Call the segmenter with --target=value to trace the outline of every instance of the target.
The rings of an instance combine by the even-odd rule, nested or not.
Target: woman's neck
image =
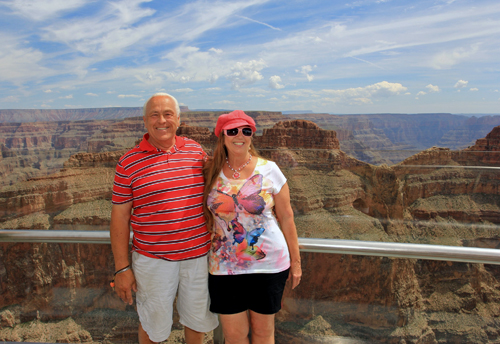
[[[236,169],[240,168],[240,167],[246,163],[247,163],[251,156],[249,152],[248,151],[245,155],[239,156],[241,155],[236,155],[228,154],[228,161],[231,166],[232,167]]]

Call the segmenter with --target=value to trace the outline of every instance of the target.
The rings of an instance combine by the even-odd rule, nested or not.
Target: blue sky
[[[52,109],[124,106],[142,106],[145,100],[155,92],[168,92],[191,109],[232,109],[277,111],[304,110],[333,113],[410,113],[433,112],[468,113],[500,113],[500,2],[496,0],[391,0],[319,1],[313,0],[165,1],[116,0],[112,1],[60,0],[0,0],[0,109]]]

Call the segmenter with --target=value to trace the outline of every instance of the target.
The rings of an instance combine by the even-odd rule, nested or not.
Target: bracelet
[[[130,269],[131,268],[130,265],[127,265],[127,266],[115,272],[114,275],[115,276],[120,273],[124,272]]]
[[[114,277],[117,275],[118,274],[126,271],[130,269],[131,269],[130,265],[127,265],[127,266],[119,270],[114,273]],[[115,284],[114,281],[115,281],[114,279],[113,277],[113,279],[110,283],[110,285],[114,291]]]

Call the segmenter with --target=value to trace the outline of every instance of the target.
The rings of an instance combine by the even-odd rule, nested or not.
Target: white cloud
[[[262,22],[246,17],[238,15],[237,17],[239,17],[255,23],[257,23],[268,27],[274,30],[281,31],[283,31],[279,28],[275,28],[277,27],[272,26],[269,24]]]
[[[285,86],[281,84],[282,81],[280,76],[274,75],[269,78],[269,87],[273,89],[281,89],[285,87]]]
[[[257,87],[247,87],[245,88],[238,89],[238,92],[247,94],[256,93],[266,93],[270,92],[265,89]]]
[[[425,87],[428,89],[428,92],[439,92],[440,90],[441,89],[437,86],[430,84]]]
[[[193,89],[189,88],[184,88],[180,89],[176,89],[172,91],[174,92],[185,93],[193,92]]]
[[[132,94],[128,95],[121,94],[116,97],[121,98],[140,98],[143,96],[137,95]]]
[[[52,93],[52,90],[51,89],[47,89],[47,90],[42,91],[45,93]]]
[[[323,100],[334,102],[343,102],[351,105],[360,104],[372,104],[372,98],[389,97],[398,95],[407,91],[408,88],[399,83],[391,83],[384,81],[375,84],[363,87],[352,88],[341,90],[334,90],[324,89],[323,92],[334,97],[335,98],[327,98]]]
[[[306,97],[304,98],[316,97],[316,98],[320,97],[320,91],[317,91],[309,89],[299,89],[295,90],[292,90],[284,92],[289,96],[292,97],[297,98]]]
[[[323,92],[330,94],[337,95],[350,98],[361,97],[387,97],[397,95],[406,91],[408,89],[399,83],[391,83],[384,81],[378,83],[371,85],[363,87],[344,89],[346,90],[332,90],[324,89]]]
[[[89,90],[98,94],[101,104],[113,104],[117,99],[106,94],[106,90],[116,90],[115,95],[144,94],[168,85],[169,90],[187,88],[220,92],[200,92],[195,103],[228,98],[229,83],[240,92],[252,86],[266,88],[258,94],[265,94],[285,85],[282,81],[271,80],[271,76],[279,76],[287,82],[283,92],[292,88],[336,88],[339,80],[358,80],[350,93],[365,91],[367,95],[353,96],[345,89],[343,95],[328,95],[332,100],[369,103],[389,90],[384,88],[372,94],[365,86],[376,82],[370,80],[396,80],[408,84],[432,75],[427,81],[441,86],[449,73],[433,72],[421,67],[453,68],[453,75],[472,78],[475,87],[493,90],[481,81],[498,69],[498,50],[500,34],[500,3],[456,1],[449,9],[431,12],[428,4],[420,4],[407,11],[398,11],[390,0],[383,11],[355,17],[336,16],[334,20],[326,16],[344,5],[333,2],[321,2],[309,8],[291,4],[287,9],[291,15],[284,32],[272,31],[271,25],[283,25],[275,11],[267,11],[268,0],[203,1],[175,2],[169,5],[141,0],[90,1],[86,0],[3,0],[1,6],[0,20],[6,25],[0,31],[0,81],[5,90],[13,86],[19,93],[5,92],[3,96],[25,92],[26,96],[33,95],[49,97],[43,90],[49,88],[57,95],[84,94]],[[389,102],[373,110],[405,111],[412,102]],[[299,99],[300,104],[314,101],[327,93],[315,91],[313,99]],[[423,83],[420,88],[412,91],[413,96],[420,90],[430,93],[434,91]],[[292,21],[300,16],[299,7],[307,10],[308,15],[299,21]],[[252,61],[265,61],[264,66],[245,66]],[[450,98],[442,109],[458,105]],[[16,11],[24,18],[14,18],[7,7]],[[455,89],[466,93],[471,86],[467,85]],[[16,35],[7,45],[3,36]],[[72,90],[63,91],[62,86],[74,86]],[[307,107],[316,110],[322,106],[317,101],[314,107]],[[30,100],[29,104],[41,104],[40,100]],[[244,40],[236,35],[244,30]],[[36,17],[50,20],[34,22]],[[23,25],[15,27],[13,18]],[[30,12],[28,5],[39,12]]]
[[[227,100],[224,100],[215,102],[213,103],[217,104],[236,104],[234,103],[236,102]]]
[[[418,97],[424,95],[428,94],[427,93],[423,91],[419,91],[421,92],[418,92],[416,96]]]
[[[457,48],[453,50],[449,51],[443,51],[437,54],[432,57],[430,62],[430,66],[435,69],[447,69],[468,59],[479,51],[479,44],[475,44],[468,48]]]
[[[207,51],[200,51],[199,48],[191,46],[182,46],[174,49],[161,58],[174,62],[175,68],[163,73],[169,81],[186,82],[191,81],[198,82],[198,81],[214,83],[219,79],[221,75],[225,75],[229,73],[228,67],[228,61],[223,60],[224,56],[216,49],[212,48]]]
[[[7,97],[0,99],[0,101],[5,102],[18,102],[19,100],[19,98],[15,96],[7,96]]]
[[[133,76],[143,84],[149,86],[158,86],[164,83],[164,79],[163,75],[157,75],[159,74],[150,70],[146,70],[148,71],[139,71]]]
[[[158,28],[153,22],[147,21],[145,24],[134,26],[139,21],[156,13],[153,9],[143,7],[140,0],[131,0],[133,1],[107,2],[100,12],[84,17],[77,17],[73,20],[58,20],[43,29],[41,34],[43,39],[50,41],[63,43],[75,50],[83,53],[87,56],[103,58],[107,59],[111,57],[118,56],[124,49],[144,40],[146,42],[152,38],[146,38],[148,34],[153,35]],[[44,0],[39,2],[43,4]]]
[[[9,1],[3,1],[3,5],[9,7],[16,14],[35,20],[44,20],[55,16],[62,12],[79,8],[88,2],[84,0],[45,0],[41,1],[35,0],[11,0]]]
[[[476,88],[470,88],[470,91],[477,91],[480,89]]]
[[[64,105],[65,108],[84,108],[84,106],[80,105]]]
[[[304,65],[299,69],[294,70],[298,73],[305,75],[307,79],[309,82],[313,80],[314,78],[315,77],[309,74],[313,69],[314,68],[312,66],[308,65]],[[317,67],[315,66],[314,66],[315,69]]]
[[[59,97],[59,99],[72,99],[73,97],[73,95],[69,95],[65,96]]]
[[[21,37],[11,36],[6,35],[0,32],[0,45],[2,48],[0,52],[0,81],[7,81],[17,86],[21,86],[28,81],[34,78],[38,80],[51,75],[53,72],[46,68],[41,66],[42,62],[44,58],[44,54],[39,50],[25,45],[22,41]]]
[[[92,96],[97,97],[98,95],[94,93],[89,93],[91,92],[85,94],[88,96]]]
[[[252,84],[263,79],[263,76],[259,73],[265,66],[266,68],[266,63],[262,59],[258,60],[252,60],[246,63],[242,62],[236,62],[234,66],[231,69],[231,73],[226,77],[231,80],[233,89],[239,89],[240,87]]]
[[[467,87],[468,83],[469,82],[464,80],[460,80],[453,86],[456,88],[463,88]]]

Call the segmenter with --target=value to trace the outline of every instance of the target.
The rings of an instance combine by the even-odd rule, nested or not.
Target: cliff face
[[[72,154],[79,152],[95,153],[122,150],[132,146],[144,135],[144,126],[140,108],[112,108],[106,109],[50,110],[0,110],[0,186],[11,185],[29,178],[44,176],[58,171]],[[378,165],[399,162],[412,155],[417,150],[421,150],[437,144],[453,148],[470,146],[474,140],[485,135],[493,125],[500,125],[500,116],[488,116],[477,118],[445,114],[401,115],[393,114],[371,115],[361,115],[297,114],[284,116],[279,112],[249,111],[248,114],[256,120],[259,136],[266,129],[270,129],[278,122],[293,118],[313,121],[324,129],[336,131],[336,137],[339,141],[340,149],[356,159]],[[190,127],[203,127],[212,132],[220,111],[185,111],[181,113],[181,121]],[[314,146],[314,141],[300,142],[292,138],[283,138],[281,145],[291,147]],[[204,142],[205,133],[195,137]],[[29,119],[33,119],[32,123],[25,123]],[[14,120],[18,122],[1,122]]]
[[[417,151],[423,150],[434,146],[447,147],[451,149],[462,149],[473,144],[474,140],[485,136],[493,126],[500,125],[500,116],[467,117],[459,115],[445,114],[389,114],[347,115],[337,116],[326,114],[290,114],[289,118],[310,120],[318,124],[324,129],[338,130],[338,135],[341,147],[348,154],[358,159],[374,164],[380,164],[385,163],[390,164],[397,163],[409,157]],[[341,138],[339,129],[352,131],[352,137]]]
[[[473,147],[471,147],[467,150],[476,151],[500,151],[500,126],[496,126],[485,138],[481,139],[478,139]]]
[[[415,219],[422,220],[430,220],[438,218],[449,219],[467,223],[500,223],[500,177],[494,168],[500,166],[500,161],[496,152],[500,147],[498,137],[499,131],[496,127],[485,139],[478,140],[478,144],[464,151],[453,151],[443,148],[431,148],[412,157],[395,166],[398,177],[404,180],[403,188],[405,197],[404,207],[409,210]],[[474,228],[472,237],[478,234]],[[485,144],[489,145],[487,150],[483,148]]]
[[[291,149],[297,148],[306,149],[339,149],[339,144],[334,131],[324,130],[320,129],[316,124],[310,121],[300,120],[296,120],[292,121],[282,121],[277,123],[270,129],[264,129],[264,134],[260,137],[256,138],[255,143],[257,146],[262,148],[269,147],[273,148],[278,147],[285,147]]]
[[[29,178],[45,176],[57,172],[62,168],[65,161],[73,154],[81,152],[96,153],[122,150],[134,146],[136,141],[140,140],[145,132],[143,120],[140,108],[119,108],[114,110],[98,109],[85,109],[63,112],[66,110],[27,110],[26,114],[34,115],[37,120],[44,119],[56,120],[62,115],[66,121],[36,122],[24,123],[19,120],[30,116],[22,116],[23,110],[0,110],[0,186],[12,185],[18,182],[25,181]],[[180,135],[191,135],[205,145],[204,137],[209,140],[205,144],[210,145],[213,138],[209,138],[219,116],[223,112],[181,112],[181,121],[187,126],[198,129],[181,129]],[[286,118],[280,112],[253,111],[247,113],[259,123],[258,132],[262,132],[263,128],[271,127],[277,122]],[[1,115],[2,111],[9,114],[6,118],[18,118],[18,123],[2,123]],[[199,127],[204,127],[204,132],[195,133],[190,131],[203,129]],[[88,120],[69,121],[68,118],[88,119]]]
[[[491,247],[500,245],[496,224],[500,223],[500,180],[493,169],[475,167],[494,167],[499,165],[485,166],[484,146],[492,152],[498,151],[497,128],[474,149],[455,152],[448,149],[433,148],[417,154],[394,166],[375,166],[355,159],[340,150],[335,132],[322,129],[308,121],[280,121],[254,139],[264,156],[276,161],[287,178],[299,236],[307,237],[409,242]],[[320,341],[310,329],[319,321],[337,335],[389,343],[405,343],[486,342],[500,341],[500,325],[496,319],[500,316],[500,269],[494,266],[342,255],[303,254],[304,282],[295,290],[286,289],[283,312],[278,315],[277,334],[282,341],[315,343]],[[11,319],[12,326],[28,321],[40,319],[46,321],[72,316],[96,339],[99,333],[82,318],[82,313],[112,308],[121,312],[127,311],[107,287],[112,269],[109,246],[104,245],[0,244],[0,276],[2,319]],[[1,190],[0,201],[3,228],[42,228],[49,229],[104,228],[109,225],[109,201],[115,164],[122,152],[76,153],[65,163],[63,171],[46,177],[36,178]],[[193,137],[210,149],[216,140],[210,129],[182,125],[178,134]],[[54,290],[64,294],[65,304],[58,303]],[[460,325],[468,321],[466,316],[474,316],[474,327]],[[18,280],[22,284],[18,286],[5,282]],[[26,280],[26,274],[38,277]],[[295,323],[292,331],[286,324]],[[106,323],[115,316],[104,317]]]

